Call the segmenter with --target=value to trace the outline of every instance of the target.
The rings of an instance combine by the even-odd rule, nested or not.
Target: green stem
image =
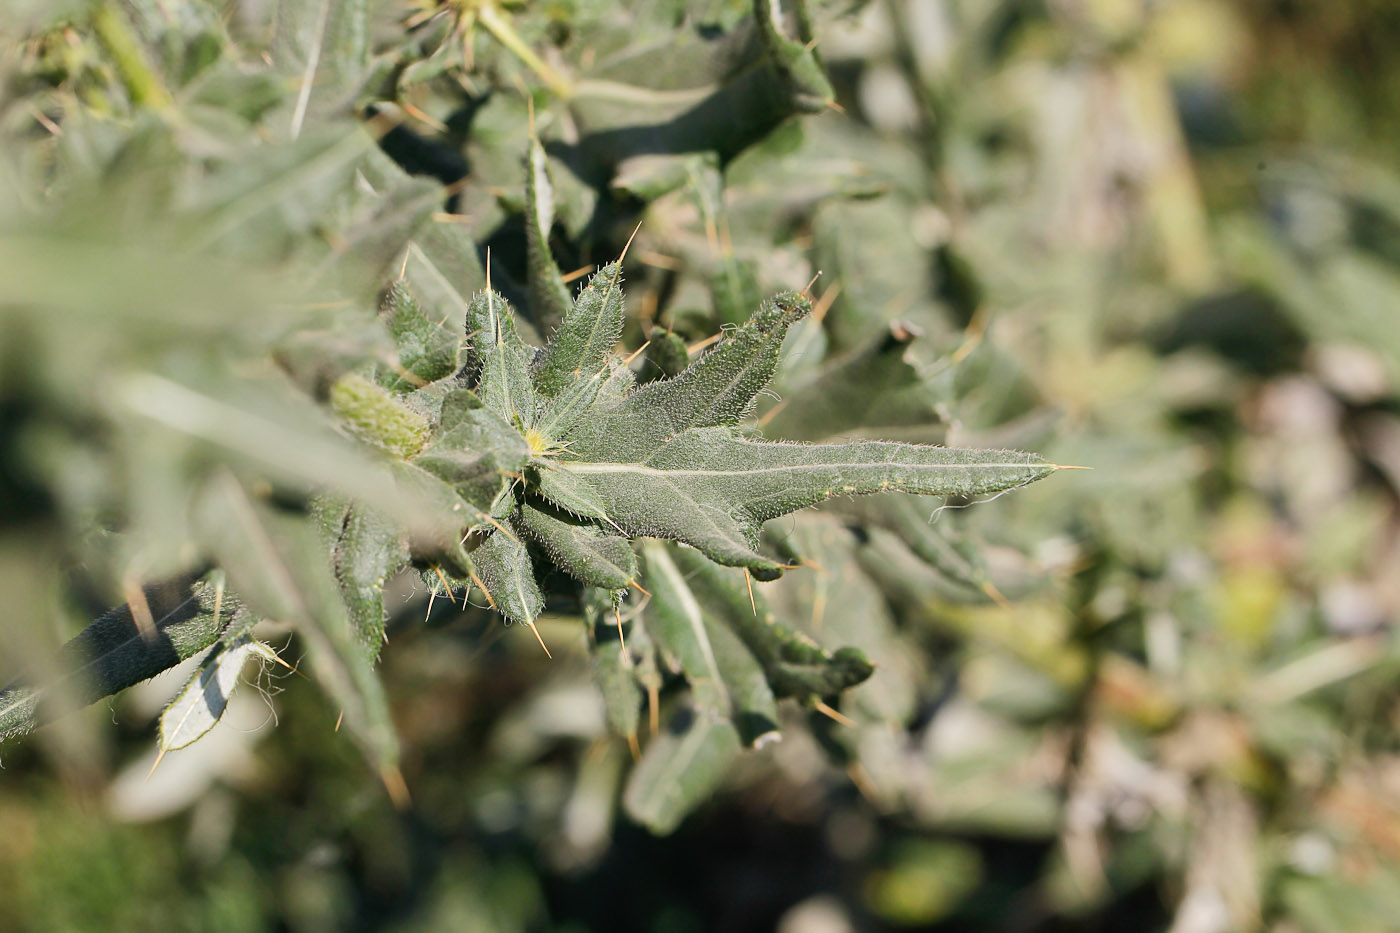
[[[123,15],[113,3],[104,3],[95,10],[92,19],[93,30],[110,55],[127,92],[135,104],[157,110],[169,110],[173,105],[173,100],[161,81],[148,64],[140,44]]]

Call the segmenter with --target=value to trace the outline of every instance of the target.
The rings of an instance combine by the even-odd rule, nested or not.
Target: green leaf
[[[495,412],[509,423],[520,425],[522,429],[531,427],[535,421],[539,400],[529,372],[529,361],[520,348],[504,343],[497,346],[486,355],[483,369],[481,399],[485,407]]]
[[[610,519],[631,536],[665,537],[691,544],[719,563],[773,572],[781,566],[753,551],[761,523],[835,496],[858,495],[892,490],[944,496],[974,496],[1024,485],[1051,473],[1056,467],[1031,454],[996,450],[966,450],[885,442],[865,442],[841,445],[805,445],[741,439],[725,428],[701,428],[684,432],[664,442],[645,458],[629,462],[560,461],[558,467],[590,484]]]
[[[462,412],[457,425],[440,433],[413,461],[418,466],[450,484],[467,503],[483,511],[487,510],[522,471],[532,452],[520,433],[493,411],[482,408]]]
[[[348,510],[332,550],[332,561],[353,632],[365,655],[372,661],[378,657],[384,640],[385,616],[383,589],[387,579],[407,564],[409,551],[398,524],[372,509],[356,504]]]
[[[526,499],[512,515],[512,525],[521,536],[540,546],[557,566],[584,584],[609,590],[621,590],[633,584],[638,574],[636,558],[630,542],[627,538],[605,532],[593,525],[578,522],[545,504]]]
[[[57,661],[63,677],[40,685],[13,683],[0,690],[0,739],[26,734],[56,711],[47,708],[47,697],[59,697],[71,702],[91,703],[148,679],[216,644],[241,605],[211,577],[202,579],[188,578],[142,588],[155,629],[151,634],[138,624],[128,603],[108,611],[61,648]]]
[[[608,515],[604,503],[586,480],[560,467],[556,462],[545,460],[531,467],[529,474],[535,491],[554,505],[573,515],[605,523],[615,528]]]
[[[394,340],[397,356],[397,368],[379,375],[381,385],[395,392],[404,393],[454,374],[459,366],[459,336],[443,322],[431,321],[424,315],[405,281],[396,281],[391,286],[385,299],[382,314]]]
[[[525,353],[526,345],[519,334],[515,312],[509,302],[500,294],[490,289],[484,289],[473,295],[466,312],[467,340],[480,365],[495,348],[502,345],[512,346]]]
[[[370,659],[356,639],[332,569],[310,520],[277,513],[252,501],[231,474],[222,473],[206,487],[195,507],[206,545],[250,610],[263,617],[293,624],[308,646],[314,672],[329,695],[342,709],[345,724],[382,775],[396,766],[398,746],[382,685],[372,669]]]
[[[682,709],[672,717],[663,733],[652,740],[630,776],[623,797],[623,805],[629,816],[660,836],[672,832],[685,816],[708,797],[719,785],[741,746],[738,732],[731,722],[688,709]]]
[[[776,736],[778,716],[775,695],[757,658],[707,606],[705,598],[693,585],[699,579],[680,570],[670,554],[677,549],[659,542],[648,542],[643,546],[647,564],[647,579],[653,593],[644,615],[649,632],[662,652],[677,659],[700,708],[725,715],[737,726],[745,745],[763,744]],[[706,577],[703,581],[707,588],[714,582]]]
[[[271,648],[245,634],[227,645],[221,645],[209,656],[163,712],[160,721],[160,749],[162,753],[186,747],[208,733],[221,718],[233,693],[242,681],[242,672],[249,660],[254,657],[273,662],[277,657]]]
[[[548,160],[544,149],[532,134],[527,162],[526,185],[526,214],[527,276],[531,311],[535,322],[542,333],[546,333],[565,320],[573,303],[550,249],[548,240],[554,219],[554,194],[548,171]],[[542,384],[541,389],[546,394],[554,394]]]
[[[715,717],[727,717],[730,712],[730,701],[708,633],[700,604],[664,546],[657,541],[644,544],[648,580],[653,596],[646,618],[648,631],[663,656],[682,672],[690,686],[697,706]]]
[[[645,384],[614,407],[583,421],[570,437],[572,454],[583,459],[641,460],[653,453],[669,438],[689,428],[737,424],[750,411],[754,398],[772,378],[787,328],[811,310],[809,301],[794,293],[785,293],[764,304],[744,326],[674,378]]]
[[[639,724],[643,692],[629,656],[639,649],[638,638],[631,638],[626,654],[613,614],[615,602],[613,594],[608,590],[590,587],[584,591],[583,607],[594,674],[602,694],[609,725],[616,734],[635,740]]]
[[[679,570],[692,580],[699,601],[710,614],[727,625],[758,661],[774,695],[808,701],[833,696],[868,679],[874,668],[860,651],[849,647],[830,652],[810,637],[778,619],[766,603],[761,590],[741,585],[732,571],[727,572],[692,551],[677,547],[674,551]]]
[[[347,108],[366,70],[369,47],[369,0],[278,0],[272,51],[274,65],[281,71],[298,78],[298,91],[290,121],[290,136],[297,137],[309,114],[318,114],[338,106]]]
[[[606,371],[606,365],[621,334],[625,318],[621,286],[621,263],[616,261],[604,267],[590,279],[543,350],[534,368],[535,381],[540,393],[554,397],[581,379],[590,378],[601,370]]]
[[[490,597],[496,608],[510,621],[531,624],[543,608],[543,597],[536,582],[533,563],[523,541],[497,531],[488,536],[481,546],[473,552],[473,558]]]

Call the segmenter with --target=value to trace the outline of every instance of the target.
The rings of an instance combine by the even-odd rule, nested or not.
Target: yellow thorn
[[[723,336],[722,332],[700,341],[687,347],[687,355],[691,356],[719,341]]]
[[[668,271],[676,271],[682,268],[682,263],[679,259],[651,250],[639,249],[638,258],[645,264]]]
[[[338,733],[341,727],[343,720],[344,714],[343,707],[339,712],[338,717],[333,730],[334,732]]]
[[[634,730],[627,735],[628,746],[634,762],[639,760],[641,754],[637,735]]]
[[[636,235],[638,233],[643,222],[639,220],[637,225],[624,246],[624,248],[619,257],[617,262],[621,263],[625,258],[632,242]]]
[[[614,614],[616,626],[620,641],[622,656],[625,663],[630,667],[632,663],[626,644],[620,613],[615,606]]]
[[[991,581],[983,581],[981,588],[986,595],[999,607],[1005,610],[1010,610],[1014,608],[1010,602]]]
[[[650,733],[653,736],[659,733],[659,692],[658,687],[654,684],[647,684],[649,720],[648,721]]]
[[[133,576],[128,576],[123,582],[124,593],[135,624],[142,638],[148,642],[153,641],[156,636],[156,625],[142,587]]]
[[[637,581],[634,579],[628,581],[628,586],[636,589],[640,592],[649,597],[653,595]]]
[[[449,127],[429,114],[417,107],[404,101],[401,105],[406,113],[433,129],[440,133],[448,133]]]
[[[483,517],[485,517],[488,523],[492,525],[496,530],[505,536],[510,540],[514,541],[518,541],[515,535],[509,530],[488,514]],[[516,476],[517,480],[523,481],[523,477]],[[465,538],[462,540],[465,542]]]
[[[824,292],[814,307],[811,314],[811,320],[817,323],[821,322],[841,292],[841,285],[840,281],[835,281]]]
[[[396,281],[403,281],[406,275],[406,266],[410,256],[410,250],[406,247],[398,275]]]
[[[434,565],[433,569],[443,584],[446,589],[446,594],[453,605],[456,605],[455,598],[452,593],[452,588],[443,571],[439,566]]]
[[[648,340],[624,360],[622,366],[629,366],[649,345],[651,341]]]
[[[878,794],[867,772],[859,762],[852,762],[847,769],[847,774],[858,791],[869,803],[878,807],[880,803]]]
[[[527,623],[536,637],[545,653],[548,658],[552,659],[552,656],[544,642],[533,620],[528,620]]]
[[[431,611],[437,595],[437,590],[434,588],[430,590],[430,598],[425,616],[425,625],[431,617]]]
[[[393,765],[385,765],[380,772],[381,780],[395,807],[401,811],[407,810],[411,805],[411,797],[402,773],[398,767]]]
[[[851,719],[822,701],[818,701],[814,707],[815,710],[827,716],[839,724],[845,726],[854,728],[857,724]]]
[[[491,290],[491,248],[488,244],[486,251],[486,266],[485,271],[486,283],[486,289],[489,293]]]
[[[491,609],[496,610],[497,606],[489,591],[484,584],[473,571],[469,575],[471,580],[481,591],[485,597]]]
[[[1071,465],[1051,464],[1052,467],[1057,470],[1091,470],[1095,468],[1089,466],[1075,465]]]
[[[783,399],[770,409],[756,421],[757,426],[761,428],[787,405],[789,399]]]
[[[753,589],[752,578],[750,573],[746,567],[743,571],[745,578],[752,611],[755,617],[757,616],[756,605]]]
[[[570,272],[562,276],[562,282],[566,284],[570,283],[593,271],[597,266],[594,264],[588,264]]]
[[[826,107],[840,114],[845,115],[846,113],[846,109],[833,99],[824,103]]]
[[[802,289],[800,294],[804,297],[810,298],[811,297],[808,293],[821,275],[822,271],[818,270],[804,288]]]
[[[158,751],[157,757],[155,760],[145,779],[148,783],[156,769],[166,755],[167,750],[163,748]]]

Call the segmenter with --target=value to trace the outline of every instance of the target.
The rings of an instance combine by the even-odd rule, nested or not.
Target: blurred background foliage
[[[153,721],[183,680],[177,671],[2,748],[0,929],[621,929],[1334,931],[1392,929],[1400,910],[1400,703],[1394,635],[1400,477],[1400,62],[1400,11],[1383,0],[928,0],[786,3],[776,24],[744,2],[125,0],[92,4],[18,0],[0,21],[0,582],[3,677],[43,667],[56,646],[141,581],[182,569],[209,532],[187,504],[212,475],[291,498],[325,484],[374,496],[374,477],[312,402],[327,366],[383,352],[375,292],[401,269],[434,307],[450,310],[486,280],[526,306],[525,154],[533,119],[554,179],[553,255],[566,271],[610,260],[641,221],[627,264],[630,349],[670,332],[693,344],[745,319],[762,296],[817,279],[817,319],[795,328],[760,423],[770,435],[807,439],[879,437],[1030,449],[1093,468],[977,507],[941,509],[903,499],[837,503],[769,529],[813,563],[761,592],[820,639],[860,646],[880,667],[840,707],[850,726],[796,706],[783,709],[784,740],[740,757],[719,792],[668,836],[653,836],[618,809],[631,756],[608,728],[576,611],[556,601],[539,624],[555,658],[490,613],[403,589],[380,667],[413,803],[397,809],[313,685],[267,671],[208,737],[156,769]],[[881,353],[901,360],[876,406],[851,389]]]

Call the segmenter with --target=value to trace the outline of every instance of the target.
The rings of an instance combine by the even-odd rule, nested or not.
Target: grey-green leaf
[[[426,317],[404,281],[395,281],[385,298],[382,314],[394,340],[397,354],[397,367],[381,375],[380,383],[393,391],[405,393],[453,374],[459,366],[459,337],[445,322],[433,322]]]
[[[663,442],[652,454],[632,462],[559,462],[560,469],[586,482],[601,501],[608,517],[630,535],[670,538],[690,544],[720,563],[770,571],[778,566],[753,551],[762,522],[836,496],[867,494],[889,490],[944,496],[974,496],[1027,484],[1054,471],[1057,467],[1031,454],[998,450],[972,450],[883,442],[867,442],[839,445],[801,445],[741,439],[725,428],[693,429]]]
[[[525,500],[512,516],[512,526],[523,536],[541,547],[556,565],[582,583],[611,590],[625,589],[636,580],[638,572],[636,558],[629,540],[622,536],[606,533],[595,525],[578,522],[542,503]]]
[[[396,765],[398,746],[382,685],[372,670],[371,662],[356,640],[332,569],[311,522],[275,512],[252,501],[231,474],[221,474],[210,483],[197,502],[197,516],[206,547],[228,575],[229,582],[254,612],[266,618],[293,623],[309,648],[314,672],[334,701],[340,704],[346,725],[381,772]]]
[[[751,409],[754,398],[772,378],[787,329],[810,310],[810,302],[795,293],[785,293],[764,304],[760,310],[742,327],[674,378],[645,384],[614,407],[582,421],[571,439],[573,453],[585,459],[642,460],[658,450],[669,438],[690,428],[737,424]]]
[[[609,725],[617,735],[635,738],[639,726],[643,692],[637,680],[633,665],[624,654],[623,645],[615,620],[613,594],[608,590],[590,587],[584,591],[583,605],[590,653],[593,660],[593,670],[601,692]],[[632,638],[628,647],[635,651],[637,638]]]
[[[533,563],[523,542],[498,531],[489,536],[473,553],[473,558],[488,592],[497,609],[510,621],[529,624],[538,616],[543,606],[543,597],[535,579]]]
[[[526,188],[526,218],[527,272],[531,314],[541,333],[547,333],[566,319],[573,303],[548,244],[548,240],[554,217],[553,187],[549,176],[547,156],[538,139],[532,136],[527,163]]]
[[[581,378],[589,378],[601,370],[606,372],[606,365],[620,336],[625,318],[621,286],[621,263],[613,262],[594,275],[582,291],[545,347],[535,365],[535,380],[539,391],[546,396],[555,396]]]
[[[652,740],[630,777],[623,796],[623,805],[629,816],[660,836],[672,832],[685,816],[708,797],[719,785],[730,764],[742,748],[738,733],[732,722],[684,708],[674,716],[662,734]]]
[[[160,720],[160,748],[162,752],[184,748],[209,732],[222,717],[233,693],[241,682],[241,674],[248,660],[256,656],[267,662],[276,658],[270,647],[244,635],[229,645],[220,647],[206,659],[177,696],[165,709]]]

